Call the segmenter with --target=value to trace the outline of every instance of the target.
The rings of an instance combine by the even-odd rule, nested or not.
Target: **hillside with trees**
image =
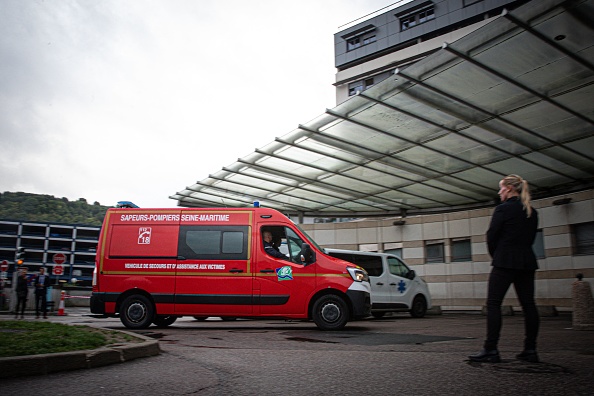
[[[80,198],[75,201],[70,201],[66,198],[57,198],[51,195],[46,195],[18,192],[5,192],[0,194],[0,219],[4,220],[23,221],[30,221],[48,223],[54,223],[76,224],[101,226],[105,213],[109,206],[103,206],[96,202],[92,204],[87,203],[86,199]]]

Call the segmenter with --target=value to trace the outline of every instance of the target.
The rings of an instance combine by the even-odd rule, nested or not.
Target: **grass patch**
[[[84,326],[71,326],[63,324],[47,322],[7,321],[0,321],[0,357],[20,356],[73,351],[79,350],[94,349],[105,346],[125,342],[140,342],[140,339],[121,332],[101,329]]]

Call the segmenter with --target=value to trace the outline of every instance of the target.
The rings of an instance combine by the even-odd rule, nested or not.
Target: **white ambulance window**
[[[392,257],[388,257],[388,260],[389,270],[391,274],[402,277],[406,277],[408,274],[410,270],[409,269],[406,265],[396,258]]]
[[[368,272],[369,276],[381,276],[383,272],[382,258],[378,256],[368,255],[362,255],[350,253],[346,253],[330,252],[329,255],[350,262],[359,266],[363,268]]]
[[[353,255],[354,260],[353,262],[358,265],[364,268],[368,272],[369,276],[381,276],[383,273],[382,257],[378,256],[369,255],[357,255]]]

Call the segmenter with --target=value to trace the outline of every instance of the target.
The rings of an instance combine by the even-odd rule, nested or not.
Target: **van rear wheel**
[[[313,320],[318,327],[322,330],[340,330],[345,326],[349,318],[349,314],[348,307],[344,300],[338,296],[334,295],[326,295],[321,297],[314,303],[312,315]]]
[[[120,308],[120,320],[127,328],[134,329],[143,329],[148,328],[153,321],[155,316],[155,311],[153,305],[149,299],[142,295],[131,295],[125,299]]]
[[[425,316],[427,309],[427,303],[424,297],[420,295],[418,295],[413,299],[412,308],[411,306],[410,312],[411,316],[415,318],[421,318]]]

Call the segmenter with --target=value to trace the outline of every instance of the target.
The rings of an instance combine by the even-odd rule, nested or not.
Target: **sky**
[[[122,200],[129,200],[142,207],[176,207],[178,202],[169,197],[250,153],[336,106],[333,36],[347,23],[386,7],[393,8],[409,1],[344,0],[0,0],[0,191],[37,193],[111,206]]]

